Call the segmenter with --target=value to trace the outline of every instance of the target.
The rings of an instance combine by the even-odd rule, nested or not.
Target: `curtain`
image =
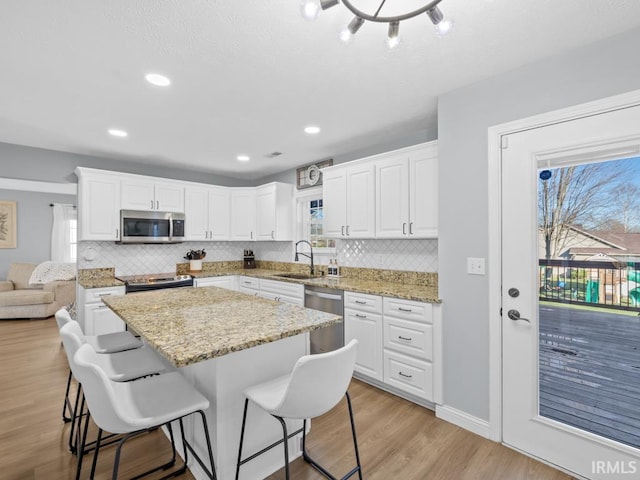
[[[51,262],[70,263],[76,261],[75,254],[75,243],[76,239],[72,237],[72,232],[75,228],[77,219],[77,213],[74,205],[64,204],[53,204],[52,208],[53,216],[53,222],[51,240]]]

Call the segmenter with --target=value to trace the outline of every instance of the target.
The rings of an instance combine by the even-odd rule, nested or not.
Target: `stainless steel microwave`
[[[180,243],[184,241],[185,229],[185,215],[182,213],[151,211],[121,210],[120,221],[120,239],[118,243],[126,244],[137,243],[156,243],[160,244],[165,243]]]

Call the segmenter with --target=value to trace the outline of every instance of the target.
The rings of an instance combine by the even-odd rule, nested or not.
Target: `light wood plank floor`
[[[433,412],[355,380],[350,387],[354,408],[365,479],[450,480],[520,480],[567,480],[571,477],[496,443],[487,440],[436,418]],[[0,321],[0,478],[8,480],[54,480],[75,478],[75,457],[68,452],[66,445],[68,426],[61,422],[61,408],[68,368],[54,319],[40,320]],[[308,445],[312,455],[330,470],[341,476],[352,466],[353,458],[345,406],[341,405],[314,422]],[[159,432],[155,432],[131,441],[123,451],[121,478],[127,478],[155,465],[169,454],[168,440]],[[292,463],[293,478],[301,480],[322,479],[321,475],[299,459]],[[110,479],[112,448],[101,453],[97,478]],[[268,478],[272,480],[285,478],[281,471]],[[83,479],[88,477],[88,470],[83,470]],[[188,473],[180,478],[192,479]]]

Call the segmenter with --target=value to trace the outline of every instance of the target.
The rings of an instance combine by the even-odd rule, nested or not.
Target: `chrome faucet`
[[[310,242],[309,242],[305,240],[301,240],[297,242],[296,243],[296,249],[294,261],[299,261],[299,255],[302,255],[310,259],[310,274],[312,277],[315,273],[314,267],[313,252],[313,248]],[[305,243],[309,245],[310,249],[310,254],[307,254],[302,252],[298,252],[298,245],[301,243]]]

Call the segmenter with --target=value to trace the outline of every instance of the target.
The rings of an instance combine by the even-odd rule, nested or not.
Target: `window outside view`
[[[321,198],[311,200],[307,203],[305,208],[306,214],[304,218],[304,232],[305,236],[314,248],[335,248],[335,240],[324,238],[323,222],[324,218],[323,201]]]
[[[538,170],[539,294],[539,410],[541,415],[610,439],[640,448],[640,270],[640,157],[628,159]]]

